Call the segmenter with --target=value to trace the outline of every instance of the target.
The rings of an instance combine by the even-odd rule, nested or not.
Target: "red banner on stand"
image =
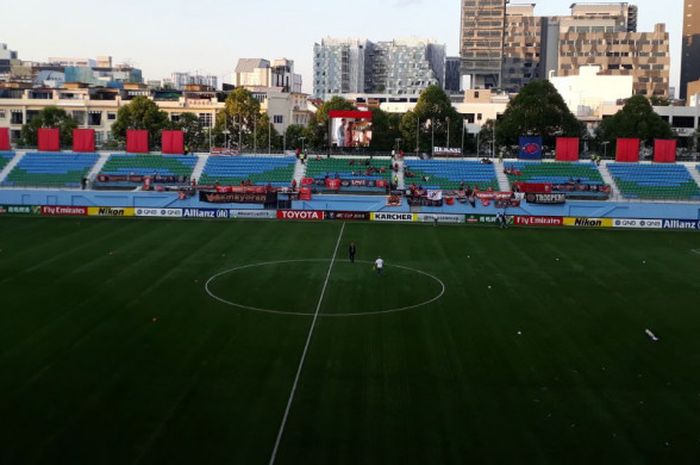
[[[131,130],[127,130],[127,134],[126,149],[127,153],[149,153],[149,134],[147,130],[133,130],[129,129]]]
[[[675,139],[669,140],[656,139],[654,147],[654,162],[659,163],[676,163],[676,156],[677,142]]]
[[[9,134],[9,128],[0,128],[0,151],[6,151],[11,150]]]
[[[639,162],[640,139],[636,138],[618,138],[616,146],[616,162]]]
[[[86,153],[95,152],[95,131],[92,129],[73,129],[73,151],[77,152]]]
[[[38,128],[38,150],[44,152],[56,152],[60,151],[60,132],[58,128]]]
[[[162,133],[162,154],[175,154],[179,155],[184,154],[184,132],[177,130],[163,130]]]
[[[579,161],[579,138],[561,137],[556,138],[556,161]]]

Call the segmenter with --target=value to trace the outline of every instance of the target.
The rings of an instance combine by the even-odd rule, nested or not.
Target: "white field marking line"
[[[697,255],[700,255],[700,249],[692,249],[691,252]]]
[[[333,254],[322,289],[309,330],[303,351],[301,356],[296,374],[276,439],[269,463],[269,465],[274,465],[279,447],[284,431],[297,388],[314,331],[320,310],[325,294],[337,253],[344,232],[345,224],[344,222],[341,228]]]
[[[224,304],[247,310],[277,315],[310,317],[312,313],[286,311],[262,308],[235,303],[222,298],[213,293],[210,288],[210,284],[223,275],[241,270],[265,266],[293,263],[322,262],[329,261],[326,259],[297,259],[293,260],[288,260],[264,262],[245,265],[223,271],[209,278],[205,284],[205,290],[210,297]],[[412,305],[385,310],[381,310],[360,312],[320,314],[319,317],[324,318],[351,317],[359,317],[391,314],[410,310],[428,305],[442,298],[446,291],[446,286],[442,280],[431,274],[421,270],[401,265],[389,264],[384,264],[388,268],[397,268],[413,272],[428,277],[435,281],[441,286],[441,290],[439,294],[427,301]],[[373,264],[373,262],[362,260],[356,260],[356,263]],[[336,260],[336,262],[349,263],[349,260]]]

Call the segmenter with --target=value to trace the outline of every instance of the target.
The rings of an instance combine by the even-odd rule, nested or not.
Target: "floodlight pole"
[[[447,147],[448,149],[451,147],[450,140],[450,118],[448,117],[446,117],[447,131]]]

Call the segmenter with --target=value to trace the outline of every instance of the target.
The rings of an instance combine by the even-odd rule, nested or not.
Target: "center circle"
[[[426,306],[440,299],[445,294],[446,286],[440,279],[430,273],[403,265],[386,263],[384,273],[380,276],[373,267],[373,262],[358,260],[352,263],[348,260],[335,260],[329,276],[328,270],[331,259],[299,259],[264,262],[244,265],[229,269],[216,274],[207,280],[205,288],[208,295],[219,302],[242,309],[273,314],[300,316],[314,316],[326,278],[327,282],[318,317],[347,317],[395,313]]]

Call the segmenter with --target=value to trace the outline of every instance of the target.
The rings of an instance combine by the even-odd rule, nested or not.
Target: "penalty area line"
[[[343,223],[337,240],[333,254],[325,279],[321,292],[313,317],[295,376],[287,403],[268,465],[274,465],[287,422],[291,407],[293,403],[298,384],[304,365],[310,344],[318,318],[320,310],[331,274],[333,266],[334,265],[345,227],[345,223]]]

